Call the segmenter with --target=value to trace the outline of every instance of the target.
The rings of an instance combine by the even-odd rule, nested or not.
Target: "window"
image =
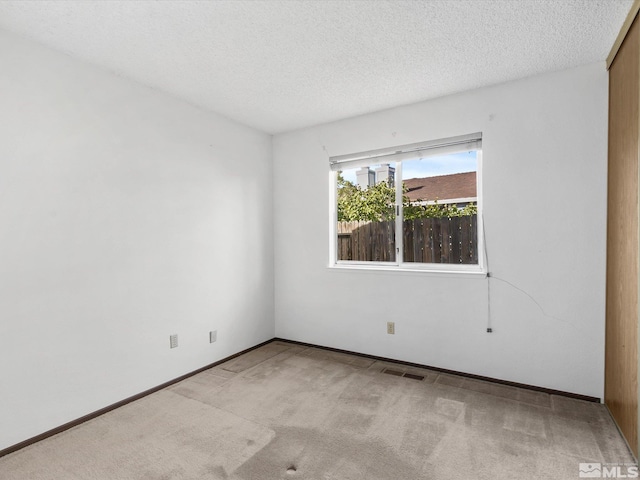
[[[480,181],[481,171],[481,133],[330,158],[331,182],[331,264],[336,266],[385,267],[448,271],[470,271],[481,272],[483,268],[483,249]]]

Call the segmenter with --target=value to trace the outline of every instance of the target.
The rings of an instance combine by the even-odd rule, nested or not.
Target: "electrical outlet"
[[[176,334],[172,334],[174,335],[170,335],[170,348],[177,348],[178,346],[178,335]]]
[[[387,322],[387,334],[395,334],[395,322]]]
[[[213,330],[215,331],[210,331],[209,335],[209,339],[210,343],[213,343],[217,341],[217,330]]]

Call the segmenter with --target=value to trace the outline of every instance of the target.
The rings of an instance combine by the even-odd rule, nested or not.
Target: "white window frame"
[[[486,275],[486,269],[483,221],[482,167],[482,133],[475,133],[460,136],[345,155],[330,157],[329,188],[329,199],[330,203],[329,214],[330,219],[329,238],[329,268],[368,270],[403,271]],[[402,162],[432,156],[473,150],[477,152],[476,184],[477,204],[477,238],[478,264],[450,264],[407,262],[401,261],[404,257],[402,236],[398,237],[398,232],[403,232],[402,171]],[[396,262],[370,262],[343,260],[337,260],[337,172],[343,169],[374,165],[395,162],[396,194],[395,242],[396,252]]]

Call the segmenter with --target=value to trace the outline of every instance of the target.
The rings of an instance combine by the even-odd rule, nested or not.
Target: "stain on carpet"
[[[416,469],[408,463],[406,457],[400,454],[380,439],[326,431],[312,428],[279,427],[272,441],[235,471],[230,478],[236,480],[258,480],[288,478],[315,480],[319,479],[334,480],[376,480],[405,479],[419,480],[431,478],[426,474]],[[287,470],[292,467],[296,468],[294,474],[287,474]]]

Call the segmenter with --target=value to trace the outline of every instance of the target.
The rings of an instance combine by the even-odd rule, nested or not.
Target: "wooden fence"
[[[477,215],[470,216],[435,218],[422,218],[403,221],[403,230],[404,262],[432,263],[478,264]],[[337,223],[337,260],[395,262],[395,220],[382,222],[370,222],[362,221]]]

